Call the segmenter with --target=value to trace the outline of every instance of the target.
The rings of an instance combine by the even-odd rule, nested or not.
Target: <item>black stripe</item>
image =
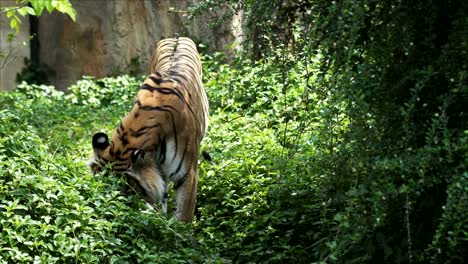
[[[159,163],[162,164],[164,163],[166,155],[166,144],[165,140],[162,140],[159,146],[160,150],[160,158]]]
[[[175,112],[178,112],[173,106],[169,105],[163,105],[159,107],[162,107],[169,108]]]
[[[141,128],[137,131],[135,131],[131,130],[131,136],[139,138],[137,137],[139,137],[145,134],[150,129],[158,127],[160,128],[163,126],[159,123],[156,124],[151,126],[145,126]]]
[[[122,133],[121,137],[121,141],[124,147],[129,143],[128,139],[127,132],[123,132],[125,133]]]
[[[185,174],[183,177],[176,182],[174,184],[174,188],[175,190],[179,188],[185,181],[187,177],[188,174]]]
[[[187,49],[183,49],[187,52],[185,53],[179,53],[177,57],[178,58],[187,58],[186,62],[187,61],[194,62],[194,63],[197,61],[193,60],[196,57],[192,56],[195,54],[189,54],[190,52],[191,51]]]
[[[149,80],[150,79],[155,83],[158,85],[162,83],[164,81],[161,79],[159,79],[152,76],[149,76]]]
[[[124,128],[121,120],[119,123],[119,127],[120,131],[118,131],[119,134],[123,132],[122,131],[124,130]]]
[[[147,139],[141,144],[140,145],[140,149],[153,151],[154,149],[154,147],[150,149],[149,150],[147,146],[144,146],[153,139],[149,138]]]
[[[127,170],[128,166],[126,165],[123,165],[119,166],[114,166],[113,169],[114,172],[122,172]]]
[[[180,91],[174,88],[170,88],[158,87],[153,89],[157,91],[160,93],[165,94],[169,94],[176,95],[183,103],[187,104],[186,100],[180,92]]]
[[[148,84],[143,84],[140,88],[140,90],[147,90],[151,92],[153,92],[155,89],[156,88]]]
[[[176,154],[178,150],[178,139],[177,130],[175,122],[175,119],[173,113],[169,111],[170,115],[171,113],[171,118],[173,130],[174,140],[175,148],[175,152]],[[163,106],[173,109],[175,112],[175,109],[171,106]],[[176,155],[175,153],[174,158],[175,158],[175,154]]]
[[[124,155],[128,153],[130,151],[134,151],[138,149],[136,148],[129,148],[123,152],[122,155]]]
[[[123,162],[115,162],[114,166],[126,166],[127,164],[126,160],[123,160]]]
[[[169,54],[164,56],[159,58],[158,57],[159,61],[163,61],[168,59],[168,57],[170,57],[169,60],[172,58],[173,54]]]
[[[174,78],[175,80],[175,78],[179,79],[180,78],[187,82],[189,81],[189,80],[185,74],[181,74],[180,72],[174,70],[170,70],[168,73],[170,77],[170,78]],[[179,83],[182,83],[180,82],[182,81],[178,80]]]
[[[114,170],[114,173],[121,173],[126,171],[126,169],[118,169],[114,168],[113,172]]]
[[[157,88],[156,90],[164,94],[173,94],[179,97],[179,99],[183,101],[183,102],[189,109],[193,116],[196,120],[197,123],[199,123],[193,110],[191,107],[182,95],[180,91],[175,89],[163,88]],[[187,81],[188,83],[188,81],[187,77],[183,74],[180,74],[179,72],[171,70],[169,73],[171,76],[172,77],[180,77]],[[164,89],[168,91],[161,91],[158,89]],[[177,82],[181,83],[180,81]],[[177,92],[173,91],[176,90]]]
[[[140,149],[148,150],[147,149],[145,146],[147,142],[148,143],[150,140],[151,142],[151,138],[149,138],[142,142],[139,147],[140,147]],[[139,148],[129,148],[127,149],[122,152],[122,156],[125,155],[131,151],[135,151]]]
[[[186,152],[187,152],[188,141],[187,140],[185,147],[182,157],[177,168],[174,172],[170,174],[170,178],[171,177],[178,173],[180,170],[182,166],[182,164],[184,161]],[[174,160],[176,156],[175,154],[173,160]],[[176,153],[177,155],[177,151],[176,149]]]
[[[163,108],[169,108],[174,111],[177,112],[177,111],[174,107],[167,105],[163,105],[165,106],[153,106],[155,107],[149,106],[142,106],[140,107],[142,110],[153,111],[153,110],[160,111],[168,112],[171,116],[172,123],[174,134],[175,141],[175,145],[176,151],[178,146],[177,135],[177,131],[175,123],[174,114],[169,110]],[[138,104],[141,105],[141,104],[142,103]],[[138,100],[137,102],[139,102]]]
[[[181,91],[175,90],[177,89],[161,88],[156,88],[155,90],[161,93],[166,94],[172,94],[177,96],[187,107],[192,114],[197,123],[198,123],[198,119],[197,119],[195,114],[192,108],[187,102],[180,92]]]
[[[165,109],[160,106],[140,106],[140,107],[142,110],[151,111],[159,111],[170,112],[169,110]],[[139,104],[141,105],[141,103]]]

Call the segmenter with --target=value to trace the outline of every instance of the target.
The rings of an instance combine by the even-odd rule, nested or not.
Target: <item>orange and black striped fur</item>
[[[200,143],[208,126],[208,101],[202,82],[202,71],[200,59],[195,44],[188,38],[169,38],[159,42],[152,58],[151,67],[151,73],[141,86],[130,113],[122,119],[113,133],[110,143],[106,134],[98,133],[94,135],[92,141],[94,154],[89,164],[94,174],[99,172],[106,163],[113,162],[113,171],[134,178],[143,190],[147,201],[153,203],[160,202],[163,212],[167,212],[167,201],[168,183],[173,181],[176,197],[176,218],[185,222],[191,222],[193,217],[196,199],[198,175],[198,160],[200,149]]]

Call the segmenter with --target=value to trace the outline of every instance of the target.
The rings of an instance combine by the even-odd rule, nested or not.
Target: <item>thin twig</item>
[[[410,221],[409,217],[410,213],[410,204],[408,196],[408,193],[406,193],[406,197],[405,206],[406,207],[405,218],[407,233],[408,251],[408,259],[409,257],[408,263],[412,263],[412,253],[411,249],[412,243],[411,238]]]
[[[1,15],[8,12],[17,10],[22,8],[25,6],[21,6],[17,7],[13,7],[15,8],[9,7],[5,7],[0,9],[0,15]]]
[[[282,53],[282,68],[283,66],[282,75],[283,85],[282,89],[284,101],[284,113],[287,113],[287,86],[288,88],[287,73],[290,71],[285,71],[286,66],[287,68],[286,56],[288,51],[287,49],[287,45],[284,45],[284,50]],[[281,153],[282,158],[283,157],[285,146],[286,148],[286,141],[289,118],[286,118],[285,126],[283,134],[283,145]],[[288,117],[288,115],[285,116]]]
[[[13,48],[10,47],[7,54],[3,60],[0,65],[0,70],[1,70],[18,57],[14,56],[13,55],[13,51],[17,48],[13,47]]]

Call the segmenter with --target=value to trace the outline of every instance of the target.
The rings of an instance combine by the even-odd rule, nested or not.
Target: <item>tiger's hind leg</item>
[[[184,222],[190,223],[193,218],[196,201],[197,186],[198,180],[198,172],[196,168],[191,168],[184,177],[175,182],[174,186],[176,197],[176,211],[175,215],[178,220]]]

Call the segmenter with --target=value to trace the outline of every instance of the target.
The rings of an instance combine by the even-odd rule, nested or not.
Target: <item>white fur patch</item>
[[[181,146],[179,142],[179,152],[181,153],[176,153],[175,142],[174,140],[168,140],[166,144],[166,152],[165,154],[166,158],[163,164],[161,164],[161,169],[162,171],[166,176],[170,177],[169,181],[176,181],[185,174],[186,168],[185,169],[185,164],[182,164],[177,174],[171,176],[172,173],[176,171],[180,163],[180,159],[182,158],[183,149],[181,149],[180,150]]]
[[[98,141],[96,142],[101,144],[106,142],[107,140],[103,135],[102,137],[100,137],[96,140]]]
[[[166,151],[165,156],[166,154],[166,159],[164,163],[165,164],[167,164],[171,162],[175,157],[175,155],[178,153],[175,153],[176,149],[175,142],[172,138],[172,140],[168,140],[166,143]]]

